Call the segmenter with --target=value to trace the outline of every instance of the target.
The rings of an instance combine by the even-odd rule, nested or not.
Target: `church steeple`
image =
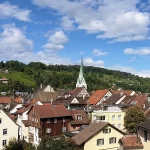
[[[85,87],[87,90],[87,85],[83,75],[83,59],[81,57],[81,62],[79,75],[77,80],[76,87]]]

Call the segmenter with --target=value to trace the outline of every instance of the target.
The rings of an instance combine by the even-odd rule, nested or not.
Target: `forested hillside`
[[[28,64],[24,64],[20,62],[16,61],[8,61],[5,63],[1,61],[0,63],[1,75],[0,73],[1,76],[5,76],[10,79],[9,86],[6,88],[11,91],[13,90],[27,91],[31,91],[33,90],[42,83],[43,84],[50,84],[55,88],[71,89],[75,88],[80,66],[76,65],[72,66],[71,65],[67,66],[63,65],[48,65],[48,66],[40,62],[32,62]],[[129,73],[128,73],[101,68],[89,66],[88,67],[84,67],[84,76],[86,80],[88,86],[88,90],[91,91],[98,89],[106,89],[104,88],[112,89],[110,88],[116,89],[120,88],[127,89],[131,89],[136,91],[145,92],[150,92],[150,78],[144,78],[133,75]],[[18,75],[18,73],[23,75],[18,77],[18,83],[16,79],[12,78],[12,74],[13,72],[13,77]],[[10,71],[9,72],[8,74],[2,73],[6,70]],[[1,86],[7,86],[1,84],[0,91],[2,90]],[[15,85],[15,89],[11,88],[14,87]],[[19,85],[19,88],[16,86]]]

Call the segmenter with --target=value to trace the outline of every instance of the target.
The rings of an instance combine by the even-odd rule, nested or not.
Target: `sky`
[[[42,62],[46,64],[60,64],[69,65],[79,64],[82,56],[85,67],[86,66],[92,66],[115,70],[118,70],[131,73],[143,77],[150,77],[150,0],[75,0],[0,0],[0,60],[5,62],[11,60],[17,60],[26,64],[33,61],[36,62]]]

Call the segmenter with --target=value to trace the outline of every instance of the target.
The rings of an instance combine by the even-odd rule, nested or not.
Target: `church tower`
[[[85,80],[83,76],[83,59],[81,57],[81,62],[79,75],[77,80],[76,87],[85,87],[87,90],[87,85]]]

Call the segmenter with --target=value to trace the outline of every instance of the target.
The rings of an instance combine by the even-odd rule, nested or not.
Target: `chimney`
[[[123,96],[123,92],[121,90],[120,95],[121,98]]]

